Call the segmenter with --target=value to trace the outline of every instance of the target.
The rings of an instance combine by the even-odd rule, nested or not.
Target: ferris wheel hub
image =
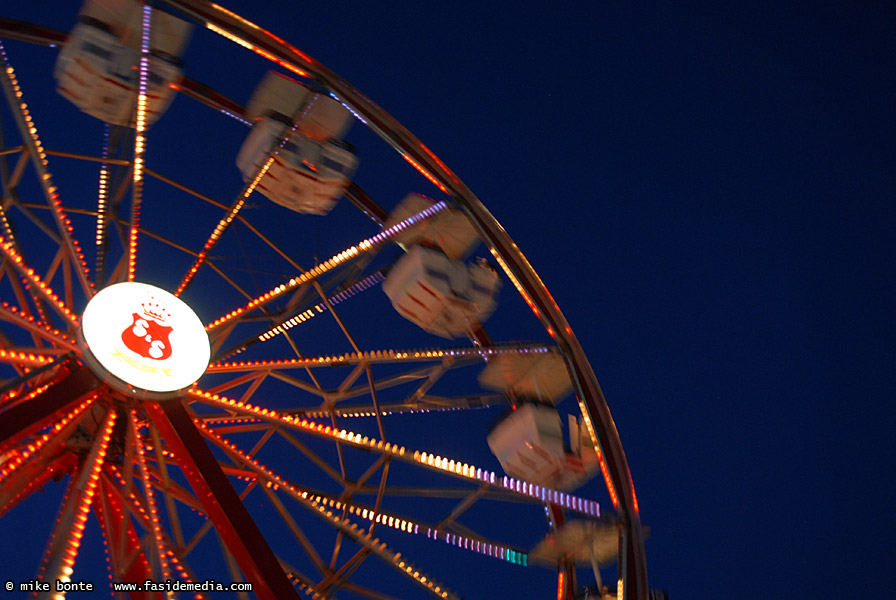
[[[185,302],[161,288],[136,282],[114,284],[102,290],[90,300],[84,311],[78,336],[85,360],[95,374],[119,391],[142,398],[162,399],[177,396],[179,391],[195,382],[206,370],[210,357],[209,341],[204,326],[195,313]]]

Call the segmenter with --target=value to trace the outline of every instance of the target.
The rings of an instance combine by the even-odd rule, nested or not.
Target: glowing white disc
[[[101,368],[127,384],[136,388],[153,392],[171,392],[190,386],[204,373],[210,358],[210,346],[203,324],[189,306],[169,292],[147,284],[128,282],[112,285],[102,290],[90,300],[82,316],[81,335],[86,351],[88,362],[96,361]]]

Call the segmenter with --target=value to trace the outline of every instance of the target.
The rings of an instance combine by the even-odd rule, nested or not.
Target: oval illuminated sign
[[[162,289],[142,283],[128,282],[110,286],[97,293],[89,302],[83,314],[81,324],[81,338],[86,350],[86,357],[90,363],[96,362],[100,368],[134,388],[160,393],[177,391],[194,383],[206,370],[210,356],[210,346],[204,326],[190,307],[177,297]]]

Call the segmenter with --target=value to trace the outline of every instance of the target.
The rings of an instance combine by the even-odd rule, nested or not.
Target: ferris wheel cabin
[[[483,261],[468,264],[450,259],[439,251],[416,244],[393,266],[382,287],[399,314],[429,332],[450,339],[463,335],[488,318],[496,309],[496,296],[501,283],[496,270]]]
[[[330,212],[349,183],[358,166],[358,160],[352,146],[342,139],[352,120],[352,114],[324,91],[316,91],[303,84],[270,71],[258,87],[247,105],[247,116],[254,121],[253,129],[241,147],[236,162],[246,182],[261,174],[256,190],[276,203],[299,213],[325,215]]]
[[[129,0],[90,0],[83,6],[77,23],[70,33],[57,59],[54,73],[58,92],[84,112],[113,125],[133,126],[139,81],[143,20],[142,4]],[[146,96],[147,100],[147,124],[151,124],[167,109],[175,93],[170,85],[182,79],[180,55],[183,51],[190,33],[191,25],[167,13],[153,10],[150,17],[151,29]]]

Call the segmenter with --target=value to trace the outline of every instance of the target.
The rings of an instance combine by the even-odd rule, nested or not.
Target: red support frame
[[[100,492],[94,500],[93,508],[104,534],[114,575],[124,582],[142,582],[155,579],[146,556],[139,543],[136,530],[120,497],[115,491],[108,489],[110,483],[104,478],[99,481]],[[130,600],[163,600],[164,596],[161,592],[138,591],[129,593]]]
[[[299,595],[280,566],[279,562],[224,473],[193,421],[182,400],[173,400],[160,403],[146,403],[143,408],[158,429],[169,449],[174,455],[200,502],[245,576],[253,585],[253,591],[261,600],[277,600],[300,599]]]
[[[39,430],[45,426],[64,416],[64,412],[72,407],[101,386],[102,382],[86,367],[79,367],[70,374],[53,384],[44,392],[25,402],[18,403],[0,414],[0,451],[4,450],[17,441]]]

